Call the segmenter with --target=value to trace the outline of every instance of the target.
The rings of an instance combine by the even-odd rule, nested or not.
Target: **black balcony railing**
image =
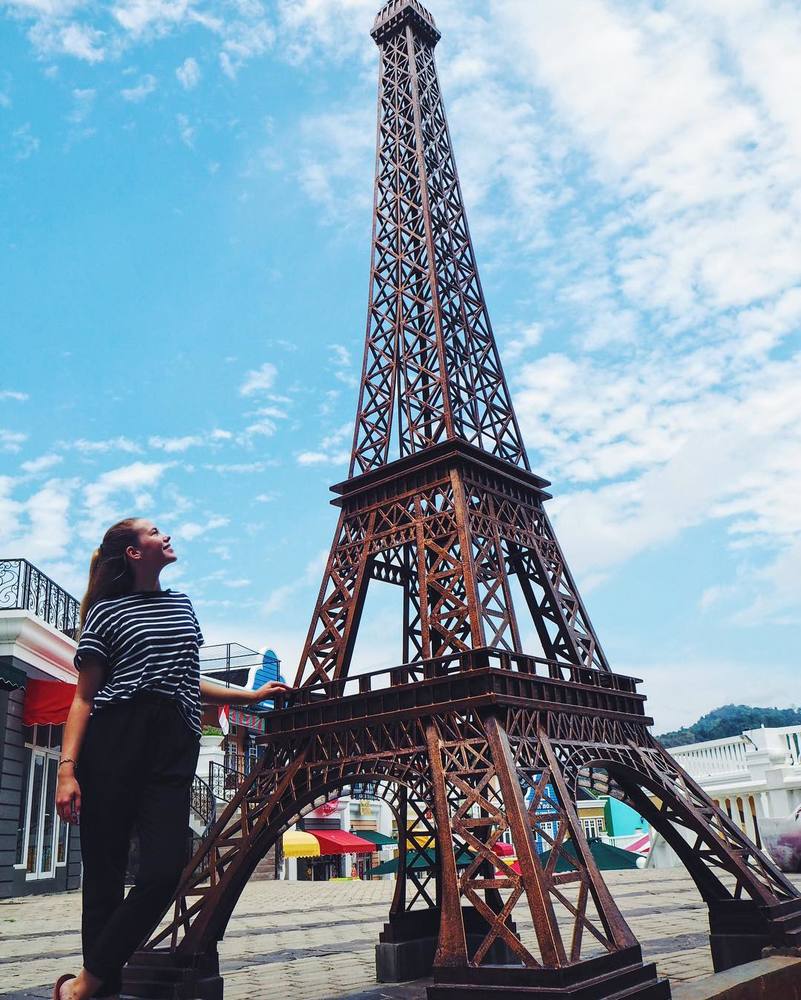
[[[247,776],[245,772],[214,761],[209,761],[209,777],[208,784],[213,795],[219,799],[230,799],[236,792]]]
[[[207,830],[216,817],[216,806],[215,797],[209,784],[196,774],[192,783],[190,804],[192,809],[205,825]]]
[[[76,638],[79,624],[79,601],[63,589],[31,563],[23,559],[0,559],[0,610],[24,610],[32,613],[71,638]]]

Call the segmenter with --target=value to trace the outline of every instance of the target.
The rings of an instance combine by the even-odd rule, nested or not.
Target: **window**
[[[247,774],[250,774],[253,769],[258,766],[259,754],[259,748],[252,737],[249,736],[247,746],[247,752],[245,769]]]
[[[58,773],[58,763],[64,726],[36,725],[22,728],[25,742],[22,791],[18,819],[15,866],[24,869],[28,879],[49,878],[54,877],[56,866],[65,864],[67,860],[69,825],[61,822],[55,810],[55,796]]]
[[[224,746],[224,762],[225,766],[228,770],[241,771],[240,764],[241,760],[239,748],[236,742],[236,736],[232,725],[230,734],[226,739]]]
[[[582,820],[585,836],[588,838],[593,838],[598,836],[601,831],[599,828],[599,820],[596,816],[592,818],[586,818]]]

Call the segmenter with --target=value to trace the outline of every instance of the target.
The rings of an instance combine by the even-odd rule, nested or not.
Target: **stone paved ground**
[[[387,914],[393,884],[385,881],[358,883],[323,883],[251,882],[241,897],[220,950],[226,1000],[257,1000],[268,995],[287,1000],[423,1000],[425,983],[396,987],[376,986],[374,974],[374,945]],[[607,872],[607,880],[617,902],[650,959],[655,960],[661,973],[677,982],[698,978],[712,972],[708,948],[706,910],[684,870]],[[79,897],[78,892],[0,901],[0,1000],[47,1000],[57,975],[80,966]],[[519,907],[514,914],[525,934],[526,918]]]

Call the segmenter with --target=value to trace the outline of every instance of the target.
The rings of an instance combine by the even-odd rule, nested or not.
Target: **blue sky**
[[[115,4],[62,0],[0,2],[0,315],[4,360],[0,381],[0,555],[28,557],[80,596],[90,553],[109,522],[137,511],[173,532],[181,561],[162,580],[191,594],[208,639],[275,647],[293,673],[335,523],[327,486],[345,476],[364,332],[368,273],[377,51],[369,35],[376,0],[122,0]],[[442,32],[438,62],[482,278],[533,467],[555,483],[551,514],[613,668],[642,677],[658,727],[672,728],[725,701],[796,704],[801,610],[801,109],[801,25],[795,4],[763,1],[430,0]],[[367,611],[356,660],[374,668],[397,662],[396,609],[382,598]]]

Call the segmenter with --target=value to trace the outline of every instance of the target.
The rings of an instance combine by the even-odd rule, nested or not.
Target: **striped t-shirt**
[[[200,736],[200,685],[199,648],[204,640],[190,600],[185,594],[169,590],[138,592],[120,597],[101,600],[92,605],[85,620],[74,661],[76,668],[80,670],[86,655],[97,657],[107,667],[104,682],[94,698],[93,712],[101,711],[107,705],[126,701],[142,690],[173,697],[190,727]]]

